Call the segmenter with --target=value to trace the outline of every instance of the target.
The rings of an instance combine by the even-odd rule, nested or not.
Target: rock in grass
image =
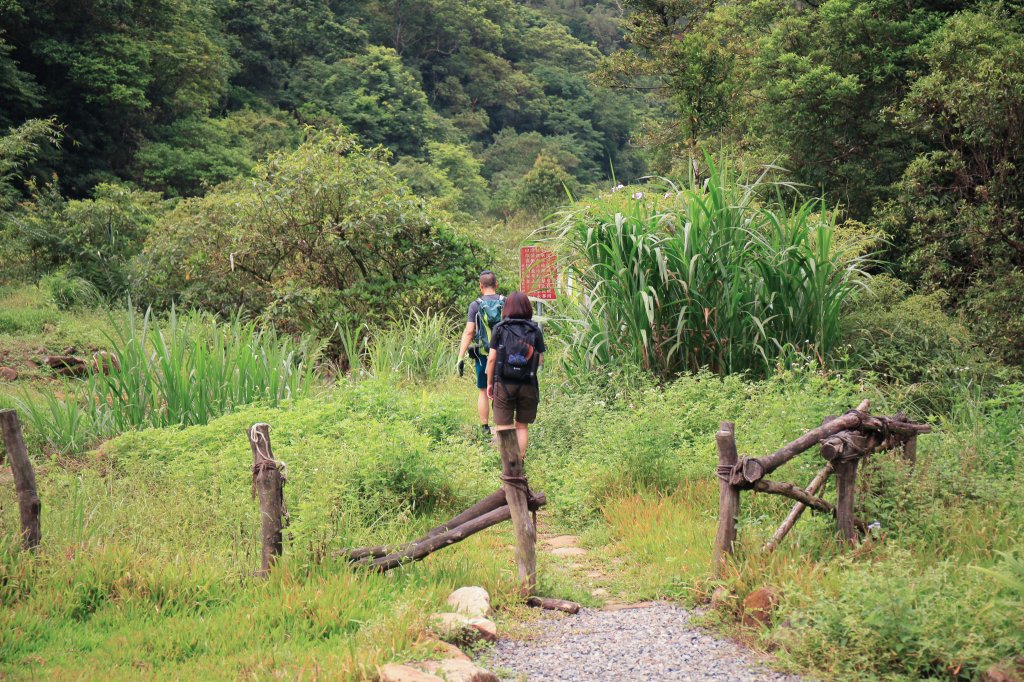
[[[395,664],[388,664],[378,668],[377,678],[378,682],[437,682],[443,678],[407,665]]]
[[[432,640],[431,645],[432,653],[446,659],[455,659],[469,661],[470,657],[463,652],[460,648],[450,643],[440,640]]]
[[[727,608],[732,600],[732,596],[728,588],[721,586],[717,586],[712,593],[710,603],[712,608],[718,609],[723,608]]]
[[[777,592],[772,587],[761,587],[749,594],[744,600],[742,621],[744,625],[749,627],[766,626],[770,625],[772,613],[779,602],[780,598]]]
[[[496,625],[486,618],[470,617],[460,613],[441,613],[433,615],[430,628],[443,640],[454,643],[471,643],[483,640],[490,642],[497,642],[497,634]]]
[[[1024,656],[1019,656],[1014,659],[1000,662],[991,666],[985,671],[981,677],[982,682],[1024,682]]]
[[[8,367],[0,367],[0,379],[8,382],[12,382],[18,380],[18,373],[15,369]]]
[[[491,606],[488,592],[483,587],[462,587],[451,593],[447,599],[447,604],[457,612],[472,617],[486,617],[490,612]]]
[[[418,664],[423,670],[449,682],[499,682],[499,678],[494,674],[468,661],[450,659],[438,662],[434,661]]]

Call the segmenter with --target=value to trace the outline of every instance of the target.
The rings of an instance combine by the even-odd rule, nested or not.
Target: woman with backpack
[[[521,455],[525,458],[528,439],[528,424],[535,422],[539,400],[539,387],[537,375],[546,348],[541,328],[532,320],[533,312],[532,305],[526,294],[517,291],[507,297],[503,306],[502,319],[492,330],[486,371],[487,381],[487,397],[492,400],[495,427],[497,431],[515,428]]]

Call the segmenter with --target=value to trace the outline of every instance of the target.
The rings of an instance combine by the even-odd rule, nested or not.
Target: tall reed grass
[[[823,358],[840,342],[840,306],[865,278],[863,267],[868,259],[855,248],[848,248],[834,240],[835,214],[820,199],[787,205],[778,192],[773,202],[764,196],[777,187],[761,176],[752,184],[743,184],[736,173],[710,164],[710,176],[702,183],[692,178],[686,187],[669,186],[663,197],[652,199],[642,193],[608,195],[569,209],[553,228],[550,240],[560,251],[570,286],[568,310],[557,323],[569,343],[567,358],[572,365],[590,367],[632,362],[663,377],[708,368],[719,374],[747,371],[762,375],[803,356]]]
[[[272,406],[308,393],[315,384],[314,365],[323,345],[308,339],[296,341],[236,316],[224,323],[198,313],[179,315],[172,310],[167,320],[159,320],[148,310],[143,316],[131,311],[122,319],[110,319],[115,332],[107,336],[110,355],[97,357],[84,380],[66,383],[60,391],[44,393],[42,397],[24,394],[19,403],[28,420],[55,450],[66,453],[79,452],[99,438],[139,428],[203,424],[242,405],[263,401]]]
[[[435,381],[452,375],[455,370],[458,329],[450,316],[440,313],[413,309],[407,316],[394,319],[389,325],[371,329],[364,342],[364,358],[371,374],[378,377],[392,375],[409,380]]]

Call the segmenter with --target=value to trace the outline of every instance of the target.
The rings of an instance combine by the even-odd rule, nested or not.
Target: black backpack
[[[541,333],[539,326],[531,320],[512,318],[506,318],[499,325],[501,329],[501,342],[497,349],[496,374],[503,382],[514,383],[528,383],[534,381],[539,363],[539,355],[536,349]]]

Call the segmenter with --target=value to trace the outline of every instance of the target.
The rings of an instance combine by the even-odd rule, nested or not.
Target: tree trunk
[[[763,457],[746,460],[741,475],[733,478],[732,483],[737,484],[742,483],[751,484],[759,480],[790,460],[823,440],[832,436],[841,431],[858,428],[867,415],[870,404],[868,400],[864,400],[855,410],[840,416],[810,431],[771,454]]]
[[[438,550],[461,541],[483,530],[514,517],[509,506],[505,505],[479,516],[447,532],[407,545],[400,550],[372,561],[369,565],[378,571],[385,572],[406,563],[420,560]],[[535,498],[540,506],[546,505],[546,498],[543,493],[538,493]]]

